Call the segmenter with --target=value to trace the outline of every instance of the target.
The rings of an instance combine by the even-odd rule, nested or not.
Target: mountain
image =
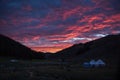
[[[120,55],[120,34],[116,35],[109,35],[105,37],[103,37],[99,39],[94,40],[83,44],[79,43],[81,44],[76,44],[70,47],[56,53],[57,54],[52,55],[52,54],[47,57],[50,59],[63,59],[67,61],[71,61],[80,62],[87,61],[93,59],[103,59],[107,61],[107,62],[116,63],[114,62],[118,63]]]
[[[109,35],[105,37],[95,40],[85,43],[76,44],[70,47],[58,52],[54,54],[47,53],[45,54],[41,52],[36,52],[25,46],[16,41],[13,40],[5,36],[1,35],[0,36],[0,56],[5,57],[11,57],[23,59],[44,59],[42,58],[51,59],[55,59],[53,60],[59,59],[63,59],[71,61],[76,61],[92,59],[94,58],[95,59],[100,58],[109,59],[114,58],[114,60],[118,61],[118,59],[120,56],[120,34],[116,35]]]
[[[87,51],[87,48],[85,48],[84,44],[80,43],[81,44],[76,44],[70,47],[56,53],[55,55],[58,59],[59,57],[64,58],[71,58],[76,57],[77,53],[81,52],[81,54]]]
[[[81,55],[81,52],[78,51],[78,57],[77,55],[75,59],[74,57],[74,60],[79,61],[83,62],[81,61],[87,61],[93,59],[102,59],[106,61],[108,63],[110,63],[110,65],[113,64],[118,64],[120,60],[119,57],[120,59],[120,35],[119,34],[117,35],[109,35],[107,36],[93,41],[85,43],[84,45],[87,47],[87,51]]]
[[[40,52],[39,53],[34,51],[27,47],[23,45],[18,42],[11,39],[5,36],[0,34],[0,56],[3,57],[11,57],[19,59],[40,59],[44,58],[44,54]]]

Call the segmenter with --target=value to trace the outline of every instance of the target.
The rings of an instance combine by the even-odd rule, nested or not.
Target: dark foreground
[[[75,63],[69,64],[65,63],[61,64],[60,62],[39,62],[31,61],[33,62],[27,61],[21,61],[17,62],[0,62],[0,80],[118,80],[118,70],[116,66],[112,67],[108,67],[92,68],[84,68],[82,67],[78,64],[73,64]]]

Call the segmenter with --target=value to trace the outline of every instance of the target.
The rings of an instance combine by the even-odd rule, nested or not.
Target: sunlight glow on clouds
[[[120,1],[118,0],[1,0],[0,3],[0,34],[2,34],[8,36],[21,43],[37,51],[51,52],[55,52],[63,49],[78,43],[83,43],[111,34],[116,34],[120,33],[120,7],[119,9]]]
[[[95,34],[96,37],[104,37],[108,35],[109,34]]]

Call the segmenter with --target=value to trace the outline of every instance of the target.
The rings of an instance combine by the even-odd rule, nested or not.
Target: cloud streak
[[[51,52],[55,52],[61,50],[70,46],[77,43],[82,43],[96,39],[104,36],[110,34],[115,34],[120,33],[120,21],[119,0],[68,0],[34,0],[36,1],[30,0],[19,1],[17,0],[1,0],[0,3],[0,14],[1,12],[0,19],[0,34],[6,35],[23,44],[37,51]]]

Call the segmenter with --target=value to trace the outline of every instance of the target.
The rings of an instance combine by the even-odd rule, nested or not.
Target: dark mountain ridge
[[[34,51],[27,47],[21,44],[20,43],[9,38],[0,34],[0,56],[3,57],[11,57],[19,59],[39,59],[44,58],[44,54],[42,52],[38,52],[40,53]]]
[[[1,35],[0,36],[0,56],[6,57],[10,57],[26,59],[40,59],[46,57],[46,59],[55,59],[53,60],[60,59],[68,59],[72,61],[73,60],[78,60],[76,61],[83,59],[88,59],[102,57],[108,58],[114,56],[112,57],[117,56],[117,58],[120,57],[120,34],[116,35],[109,35],[105,37],[91,41],[83,44],[84,43],[76,44],[70,47],[58,52],[54,54],[50,54],[50,53],[48,54],[40,52],[39,53],[35,51],[34,51],[27,47],[23,45],[18,42],[11,39],[5,36]]]
[[[82,43],[78,44],[76,44],[70,47],[56,53],[57,54],[52,54],[47,57],[50,59],[62,59],[71,61],[75,60],[76,61],[80,61],[84,60],[83,61],[91,59],[98,59],[100,58],[109,59],[109,60],[113,58],[113,60],[114,60],[118,61],[120,56],[120,34],[116,34],[118,35],[108,35],[108,36],[97,39],[83,44]]]

